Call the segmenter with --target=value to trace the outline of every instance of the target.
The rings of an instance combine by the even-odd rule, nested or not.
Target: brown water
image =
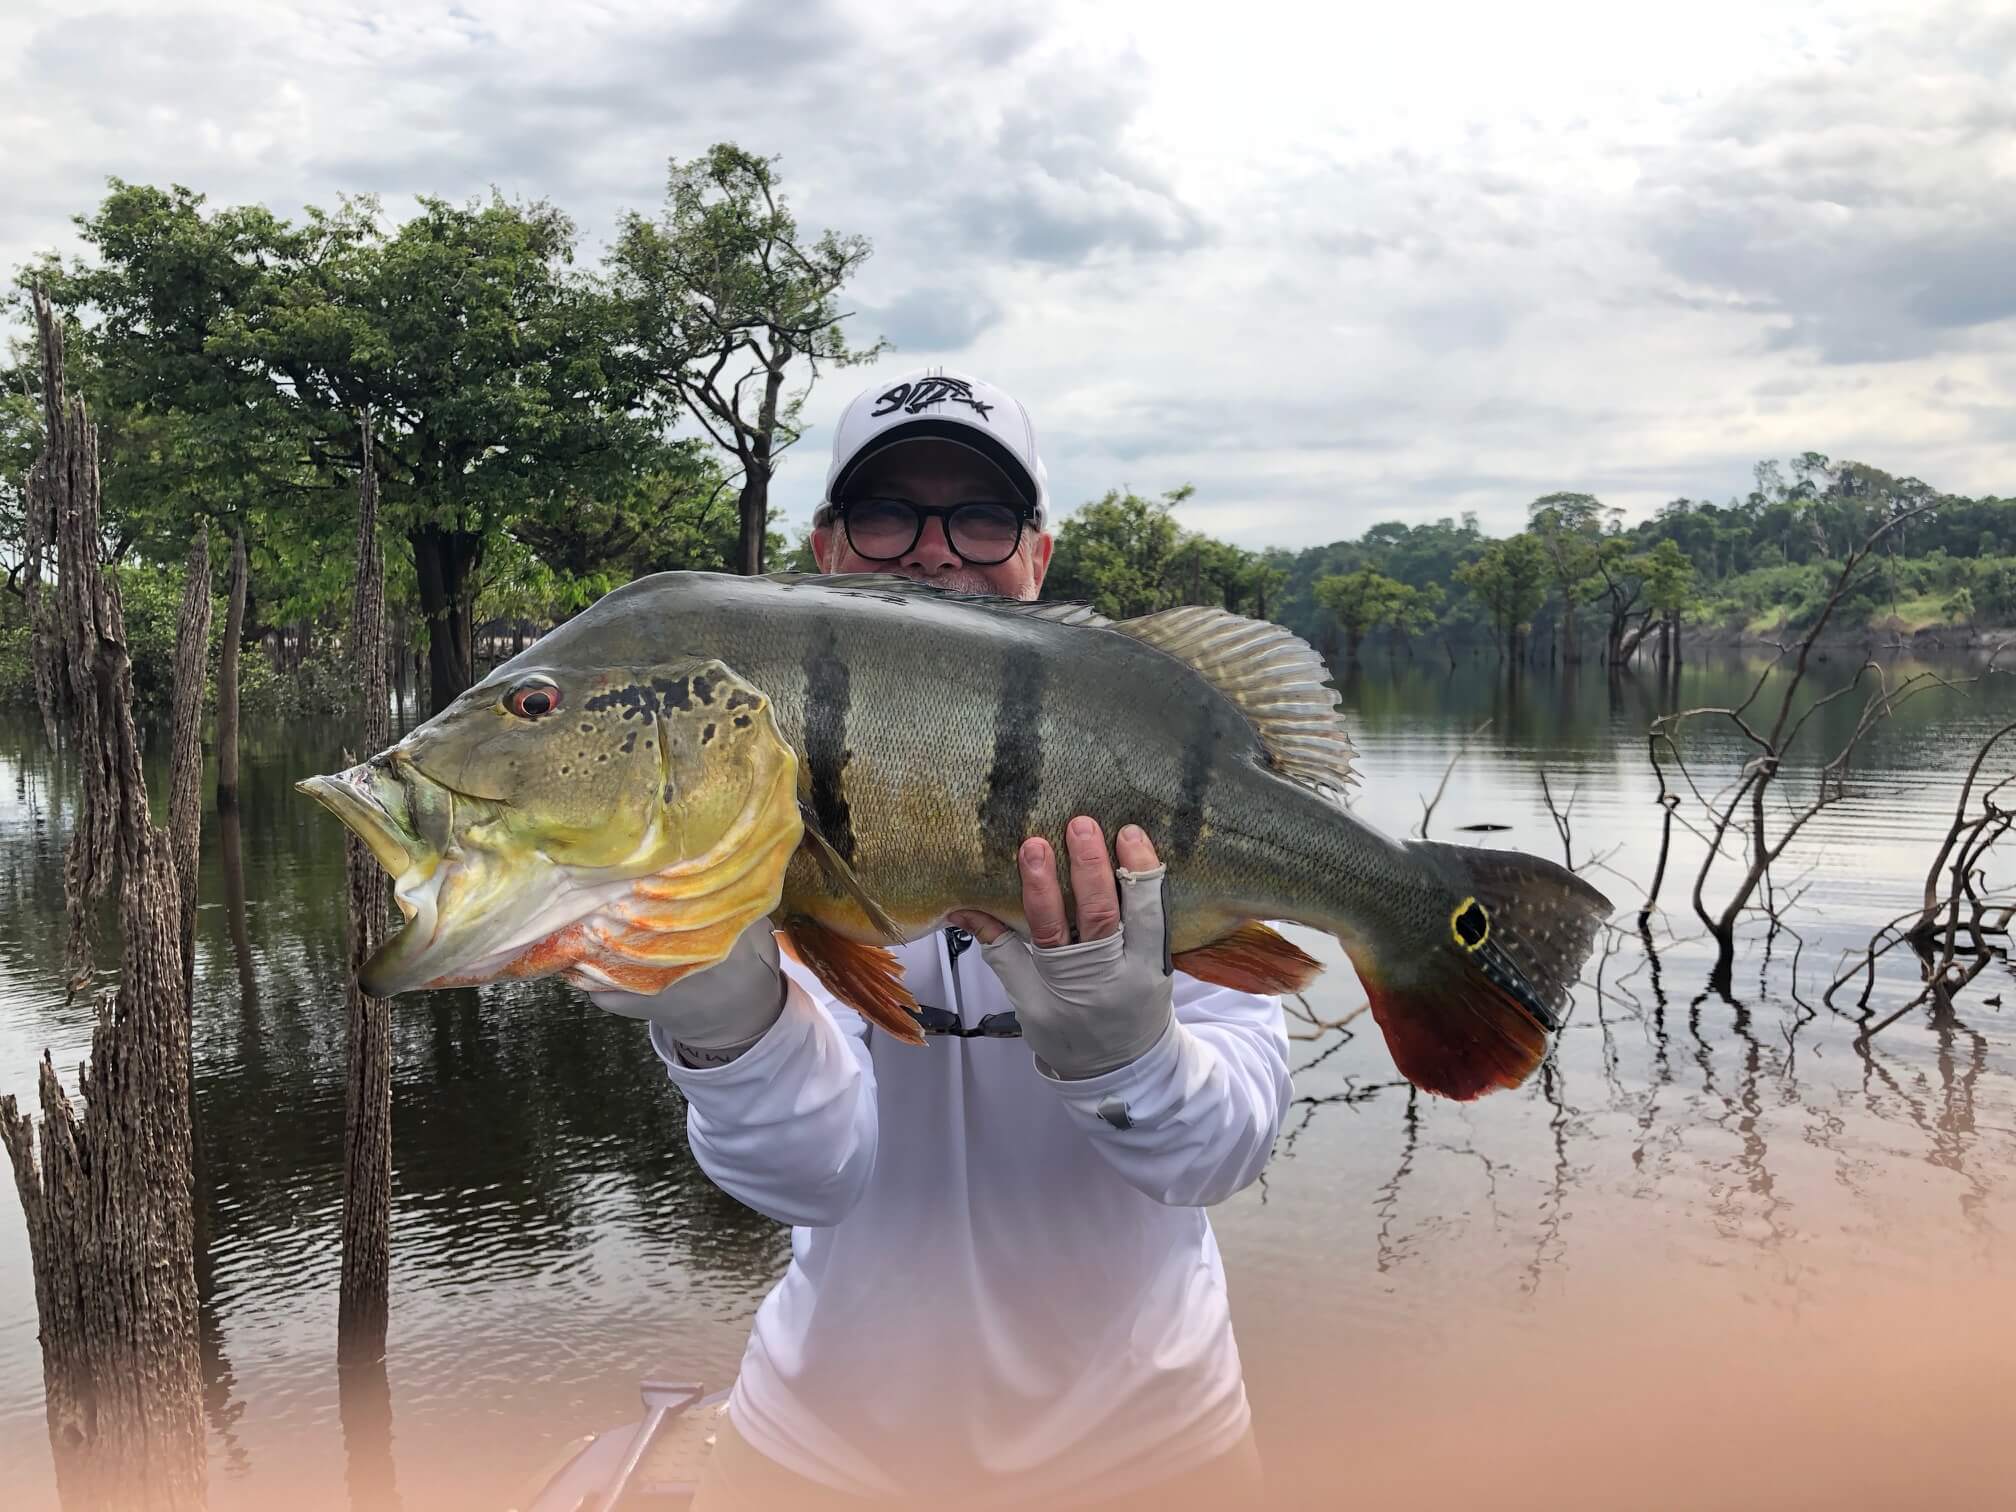
[[[1951,1021],[1916,1013],[1858,1052],[1852,1023],[1814,1006],[1839,954],[1914,902],[1973,746],[2016,710],[2007,678],[1913,702],[1863,747],[1848,800],[1820,816],[1779,868],[1782,881],[1805,888],[1787,933],[1746,938],[1730,1002],[1706,992],[1710,955],[1684,902],[1700,844],[1682,833],[1654,957],[1620,934],[1544,1074],[1522,1091],[1463,1107],[1409,1096],[1368,1024],[1296,1049],[1298,1101],[1265,1182],[1216,1210],[1261,1438],[1286,1483],[1376,1496],[1438,1487],[1454,1502],[1515,1483],[1560,1505],[1751,1505],[1807,1504],[1761,1473],[1715,1481],[1686,1423],[1637,1447],[1631,1428],[1713,1408],[1742,1423],[1829,1423],[1849,1464],[1938,1405],[1939,1465],[1970,1472],[2007,1451],[1993,1426],[2009,1377],[1979,1351],[2009,1327],[1997,1297],[2016,1211],[2016,1013],[2005,967],[1990,968]],[[408,1507],[499,1507],[569,1438],[633,1417],[637,1379],[652,1373],[727,1383],[756,1303],[787,1260],[787,1234],[710,1187],[685,1152],[679,1104],[634,1023],[605,1016],[562,988],[535,984],[406,997],[396,1011],[394,1292],[389,1358],[393,1468]],[[195,1040],[203,1314],[216,1506],[345,1506],[345,1448],[334,1363],[343,1053],[340,848],[334,824],[289,785],[336,763],[343,730],[293,727],[248,738],[239,833],[206,821]],[[1434,835],[1561,854],[1539,781],[1572,806],[1573,859],[1631,912],[1650,874],[1658,815],[1642,732],[1672,696],[1653,681],[1533,675],[1514,693],[1483,661],[1453,672],[1426,661],[1369,667],[1344,683],[1365,772],[1357,811],[1394,834],[1413,827],[1459,741],[1483,719],[1434,816]],[[60,1000],[61,849],[73,786],[25,719],[0,726],[0,1087],[29,1102],[42,1048],[72,1067],[88,1043],[89,1011]],[[52,1500],[26,1242],[12,1196],[0,1199],[0,1482],[10,1507]],[[1678,695],[1690,705],[1740,698],[1755,664],[1688,665]],[[1302,943],[1337,965],[1311,999],[1330,1018],[1363,1000],[1335,945],[1304,933]],[[1725,733],[1704,727],[1687,752],[1705,788],[1742,757]],[[1885,1505],[1866,1474],[1829,1493],[1818,1470],[1800,1481],[1824,1505]],[[1567,1489],[1559,1456],[1585,1474],[1640,1474],[1629,1495]],[[1859,1372],[1855,1403],[1895,1397],[1911,1410],[1821,1411],[1828,1393]],[[1815,719],[1819,749],[1843,736],[1855,711],[1845,699]],[[1916,986],[1901,961],[1876,998],[1900,1004]],[[1819,670],[1829,688],[1853,670],[1838,659]],[[1494,1480],[1494,1454],[1522,1467]]]

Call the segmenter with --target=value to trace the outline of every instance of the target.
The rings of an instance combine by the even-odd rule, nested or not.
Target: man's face
[[[1050,535],[1025,527],[1012,556],[992,566],[965,562],[949,543],[943,517],[926,518],[918,541],[897,560],[870,560],[855,553],[837,517],[814,530],[811,545],[817,565],[825,572],[891,572],[959,592],[993,594],[1033,601],[1038,595],[1054,544]],[[899,499],[927,507],[1014,500],[1018,495],[1004,473],[988,460],[965,447],[933,438],[896,444],[869,461],[849,484],[848,496]]]

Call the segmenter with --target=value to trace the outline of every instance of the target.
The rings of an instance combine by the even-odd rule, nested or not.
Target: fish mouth
[[[395,880],[427,860],[426,849],[413,829],[404,785],[386,770],[390,763],[376,758],[338,773],[312,776],[295,784],[296,790],[316,800],[361,839],[379,863]]]
[[[406,923],[359,968],[358,984],[367,995],[380,999],[461,979],[471,964],[495,952],[500,941],[521,929],[538,905],[539,890],[511,884],[524,868],[508,857],[459,843],[456,806],[494,810],[496,802],[463,795],[435,780],[395,750],[334,774],[313,776],[296,784],[297,790],[315,799],[358,837],[393,880],[393,895]]]

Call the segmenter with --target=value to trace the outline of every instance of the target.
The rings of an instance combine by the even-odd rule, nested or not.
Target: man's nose
[[[947,522],[944,516],[932,516],[925,519],[917,541],[903,559],[904,565],[927,571],[946,570],[960,565],[963,560],[952,547],[947,530]]]

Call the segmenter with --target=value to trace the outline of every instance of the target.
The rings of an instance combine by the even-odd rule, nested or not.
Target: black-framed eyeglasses
[[[919,504],[901,498],[861,497],[840,502],[835,508],[853,552],[867,561],[893,561],[909,553],[921,538],[927,519],[940,519],[949,545],[964,562],[978,566],[997,565],[1013,555],[1032,513],[1022,504],[987,501],[964,502],[948,506]]]
[[[908,1011],[924,1034],[963,1038],[987,1038],[991,1039],[1020,1038],[1022,1033],[1017,1016],[1013,1010],[998,1011],[984,1016],[975,1026],[967,1027],[957,1012],[927,1004]]]

